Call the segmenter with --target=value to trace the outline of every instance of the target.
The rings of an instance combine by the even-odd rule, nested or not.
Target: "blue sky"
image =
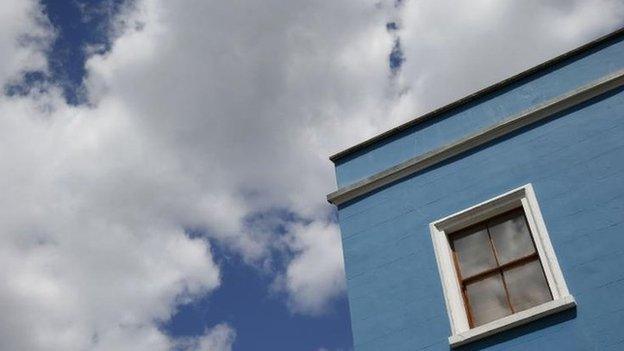
[[[97,1],[77,0],[73,1],[41,1],[45,7],[48,18],[59,34],[53,43],[48,58],[50,66],[50,75],[49,79],[63,86],[64,95],[68,102],[74,104],[85,103],[85,98],[81,93],[81,84],[86,72],[84,63],[87,57],[86,46],[98,47],[97,51],[106,51],[110,49],[110,41],[106,31],[109,18],[117,13],[124,0]]]
[[[0,4],[0,156],[1,181],[0,214],[0,341],[10,350],[224,351],[257,350],[347,351],[353,349],[341,241],[335,210],[324,198],[337,187],[329,155],[621,26],[624,6],[620,0],[584,0],[535,2],[351,0],[236,1],[94,0],[20,0]]]
[[[21,90],[27,89],[29,84],[34,84],[38,81],[47,80],[62,87],[65,99],[72,104],[79,104],[87,102],[81,86],[86,71],[85,62],[89,54],[86,47],[94,47],[96,51],[103,52],[110,50],[111,42],[107,32],[110,18],[117,14],[124,0],[109,0],[105,1],[93,0],[77,0],[73,1],[41,1],[45,9],[45,14],[56,32],[57,36],[48,49],[47,57],[49,66],[49,71],[45,73],[38,71],[28,72]]]
[[[182,308],[164,328],[174,335],[194,335],[201,334],[204,328],[225,321],[235,327],[239,336],[234,344],[234,350],[317,350],[323,347],[329,350],[352,350],[352,340],[349,322],[348,307],[346,296],[333,303],[330,312],[319,317],[310,317],[293,315],[284,304],[282,296],[272,296],[269,292],[270,278],[241,263],[239,259],[217,249],[216,256],[222,267],[224,279],[221,288],[211,295]]]

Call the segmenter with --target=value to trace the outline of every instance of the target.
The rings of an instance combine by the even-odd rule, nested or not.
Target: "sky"
[[[374,135],[555,56],[624,25],[624,0],[434,1],[398,0],[291,1],[57,0],[16,0],[0,3],[0,221],[0,338],[6,350],[102,350],[207,351],[260,350],[347,351],[353,349],[341,243],[335,210],[324,199],[336,186],[329,155]]]

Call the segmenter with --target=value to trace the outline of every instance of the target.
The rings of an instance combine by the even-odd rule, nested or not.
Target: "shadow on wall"
[[[472,343],[454,349],[448,348],[454,351],[464,351],[481,350],[525,335],[533,333],[539,330],[547,328],[570,320],[575,318],[577,314],[577,310],[575,306],[574,308],[546,317],[537,320],[523,326],[520,326],[476,342]]]

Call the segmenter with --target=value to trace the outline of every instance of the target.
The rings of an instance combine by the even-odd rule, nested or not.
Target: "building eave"
[[[616,89],[624,87],[624,70],[620,70],[572,91],[557,97],[542,104],[531,108],[509,118],[426,153],[415,157],[357,182],[339,189],[327,196],[328,202],[338,205],[364,195],[420,171],[458,155],[530,125]]]

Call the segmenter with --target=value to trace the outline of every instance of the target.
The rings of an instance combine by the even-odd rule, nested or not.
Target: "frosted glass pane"
[[[509,292],[511,302],[515,312],[518,312],[533,307],[548,301],[552,300],[551,294],[540,263],[538,259],[527,264],[510,269],[504,272],[505,281]]]
[[[496,267],[496,261],[491,246],[487,232],[485,228],[466,235],[461,234],[454,239],[454,248],[457,254],[461,273],[463,278],[469,277],[488,269]]]
[[[528,227],[527,227],[525,218],[523,212],[515,212],[514,214],[493,220],[489,224],[490,233],[497,255],[500,264],[504,264],[518,258],[526,256],[534,252],[535,250]]]
[[[485,279],[466,285],[466,293],[468,298],[473,319],[474,326],[478,326],[506,316],[512,313],[508,303],[500,274],[496,274]]]

